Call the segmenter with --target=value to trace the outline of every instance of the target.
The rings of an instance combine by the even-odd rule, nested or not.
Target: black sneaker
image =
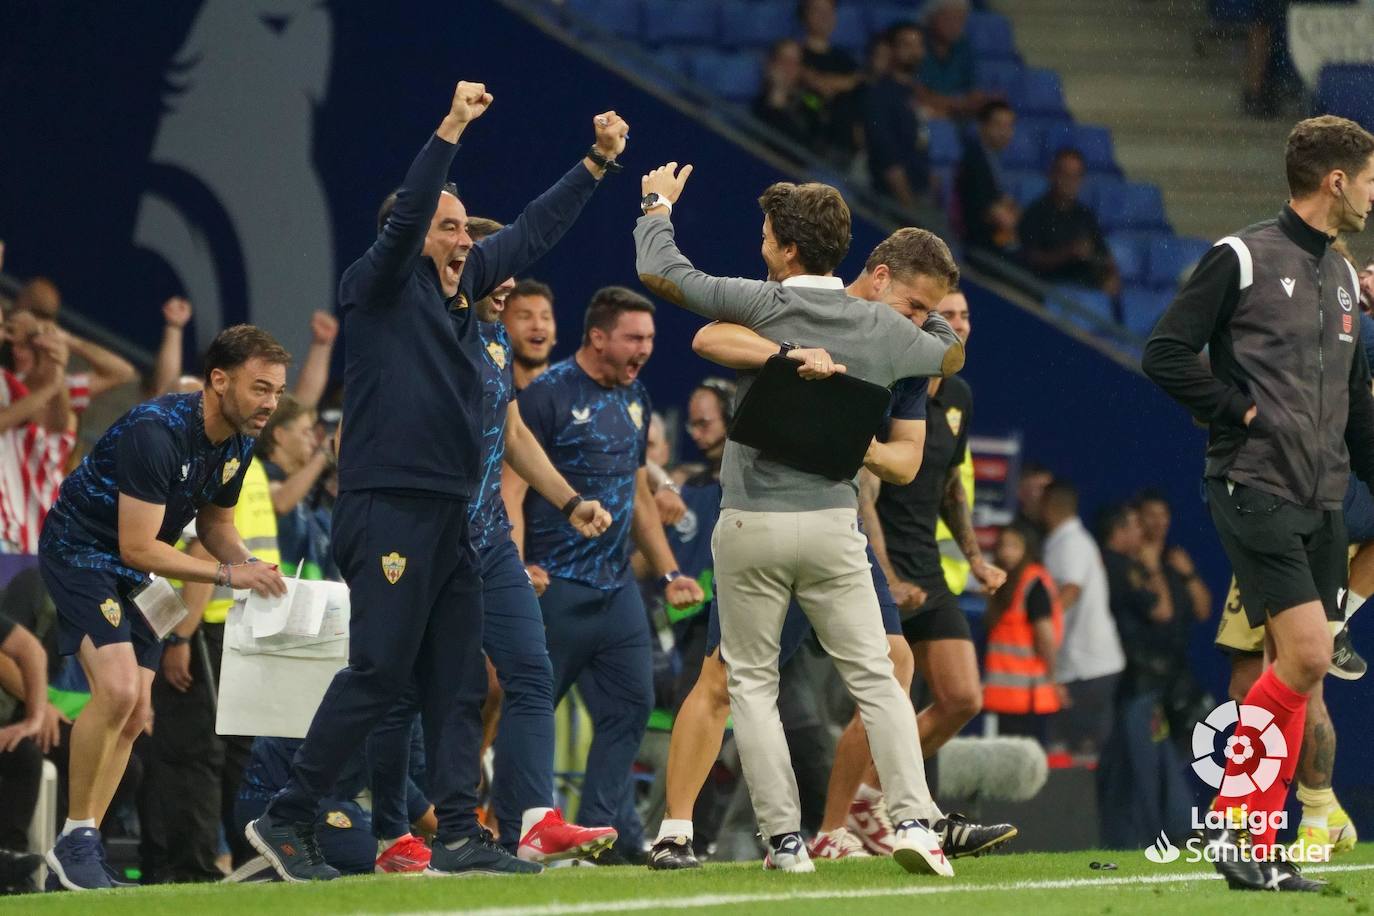
[[[1260,890],[1271,889],[1266,884],[1266,876],[1261,864],[1253,860],[1247,847],[1243,846],[1236,832],[1232,829],[1204,828],[1202,835],[1204,847],[1212,851],[1206,857],[1212,861],[1217,872],[1226,880],[1229,887],[1234,890]]]
[[[0,849],[0,887],[16,887],[27,883],[44,859],[41,855],[4,849]]]
[[[244,833],[250,843],[272,866],[282,880],[294,883],[304,883],[317,880],[331,880],[340,877],[340,872],[325,861],[319,847],[313,822],[279,823],[273,821],[269,813],[265,812],[257,819],[245,824]]]
[[[1363,677],[1367,671],[1367,663],[1354,649],[1347,625],[1335,636],[1333,652],[1328,673],[1336,677],[1347,680],[1357,680]]]
[[[1304,877],[1296,864],[1289,861],[1280,861],[1262,864],[1264,885],[1262,889],[1284,892],[1300,892],[1319,893],[1327,886],[1327,882]]]
[[[701,868],[701,864],[694,853],[691,841],[684,835],[662,839],[655,843],[650,849],[647,865],[651,870],[676,870]]]
[[[933,825],[933,829],[939,838],[946,857],[951,859],[969,856],[979,856],[1017,836],[1019,832],[1015,826],[1008,824],[982,825],[971,822],[963,814],[951,813]]]
[[[444,843],[436,842],[433,847],[430,863],[424,874],[434,876],[505,875],[529,875],[541,873],[545,868],[538,863],[523,860],[512,854],[492,839],[491,834],[484,830],[476,836],[461,839],[453,849]]]

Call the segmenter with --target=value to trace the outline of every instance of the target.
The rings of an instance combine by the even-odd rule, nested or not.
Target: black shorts
[[[944,582],[940,581],[918,582],[927,594],[926,602],[902,620],[903,633],[910,643],[947,639],[962,639],[972,642],[972,633],[966,616],[959,606],[957,598]]]
[[[1207,482],[1207,502],[1220,539],[1232,564],[1244,612],[1252,628],[1263,625],[1268,618],[1299,604],[1321,601],[1329,621],[1340,621],[1344,616],[1337,597],[1346,580],[1348,544],[1342,511],[1303,508],[1279,496],[1241,484],[1211,477]]]
[[[58,650],[61,655],[76,655],[84,638],[89,636],[96,649],[114,643],[131,643],[140,667],[156,671],[159,667],[162,647],[140,611],[128,598],[128,593],[137,585],[110,571],[75,567],[54,559],[43,552],[40,556],[40,572],[57,610],[58,626]]]

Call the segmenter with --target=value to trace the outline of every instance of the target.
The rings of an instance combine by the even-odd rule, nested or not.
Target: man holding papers
[[[61,489],[57,503],[47,517],[40,543],[41,573],[58,611],[60,652],[77,655],[90,683],[92,699],[73,726],[70,752],[69,817],[55,847],[46,854],[46,862],[62,886],[73,891],[112,887],[98,829],[126,767],[132,743],[149,722],[150,688],[161,655],[160,635],[176,623],[175,599],[158,598],[167,582],[149,575],[249,589],[263,595],[282,595],[286,587],[275,566],[255,562],[234,525],[233,512],[256,439],[283,393],[289,355],[269,334],[244,324],[219,333],[205,358],[206,376],[203,392],[167,395],[134,408],[111,427]],[[193,558],[172,546],[194,518],[200,540],[215,560]]]
[[[796,597],[857,702],[896,826],[893,857],[907,870],[952,876],[938,838],[923,819],[932,805],[909,701],[895,677],[857,515],[857,484],[800,472],[731,441],[726,446],[722,468],[723,508],[713,539],[722,644],[741,760],[761,830],[770,843],[764,867],[792,871],[813,870],[801,836],[797,789],[776,705],[780,632],[790,598]],[[963,365],[962,345],[946,321],[933,315],[921,330],[887,306],[849,297],[834,272],[849,247],[850,211],[837,191],[821,184],[775,184],[759,200],[764,215],[762,254],[771,277],[767,282],[711,277],[694,268],[677,248],[669,216],[692,169],[672,163],[642,177],[644,215],[635,226],[638,274],[650,290],[703,316],[741,324],[771,338],[823,348],[853,376],[887,387],[904,377],[949,375]],[[754,373],[741,373],[740,399],[752,384]]]

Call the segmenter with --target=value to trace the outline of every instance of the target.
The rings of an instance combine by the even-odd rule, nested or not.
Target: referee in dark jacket
[[[1374,409],[1369,366],[1359,341],[1359,283],[1355,271],[1331,245],[1339,233],[1362,231],[1374,202],[1374,136],[1349,120],[1329,116],[1300,121],[1287,138],[1286,167],[1291,199],[1278,216],[1222,239],[1204,258],[1159,322],[1146,347],[1143,368],[1150,377],[1210,429],[1204,476],[1210,512],[1229,558],[1252,626],[1265,625],[1269,666],[1245,697],[1245,704],[1268,711],[1281,740],[1267,721],[1242,721],[1238,728],[1261,752],[1216,768],[1218,812],[1245,806],[1251,814],[1281,815],[1299,759],[1308,697],[1319,686],[1331,663],[1331,622],[1344,620],[1337,595],[1345,584],[1347,541],[1341,507],[1351,467],[1364,482],[1374,481]],[[1216,864],[1232,887],[1316,891],[1322,883],[1305,879],[1274,845],[1275,828],[1272,817],[1266,827],[1250,830],[1253,844],[1241,859],[1233,830],[1210,830],[1207,840],[1234,860]],[[1208,347],[1210,369],[1197,355]]]
[[[296,757],[288,783],[244,833],[285,881],[328,880],[340,874],[324,861],[314,835],[315,804],[331,790],[362,739],[413,683],[417,683],[422,705],[429,780],[439,826],[428,870],[441,874],[537,873],[541,866],[517,859],[492,841],[476,820],[482,705],[487,687],[482,647],[482,579],[469,534],[468,508],[481,476],[482,344],[473,305],[547,252],[572,224],[624,146],[628,125],[611,111],[596,116],[596,146],[507,228],[474,244],[467,230],[468,216],[447,176],[461,134],[493,101],[484,84],[463,82],[456,87],[450,110],[413,162],[401,188],[383,204],[379,237],[341,278],[339,297],[345,332],[345,403],[337,504],[333,519],[334,553],[350,589],[352,608],[349,666],[335,675]]]

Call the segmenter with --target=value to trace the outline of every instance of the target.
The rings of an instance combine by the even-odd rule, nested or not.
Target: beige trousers
[[[736,742],[759,825],[765,838],[800,830],[798,791],[777,707],[779,642],[790,599],[795,596],[859,708],[893,822],[930,817],[933,808],[910,700],[895,678],[866,552],[866,539],[858,528],[855,509],[832,509],[802,512],[757,512],[726,508],[721,514],[712,542],[723,660],[726,666]]]

